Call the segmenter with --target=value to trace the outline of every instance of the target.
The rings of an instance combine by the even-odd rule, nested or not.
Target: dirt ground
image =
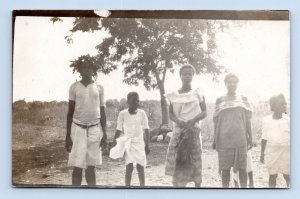
[[[63,186],[71,184],[71,176],[72,168],[67,167],[67,162],[68,154],[64,148],[65,129],[61,127],[41,126],[35,125],[13,124],[13,140],[12,149],[13,173],[12,177],[13,185],[20,186]],[[147,157],[147,167],[145,168],[146,186],[172,187],[172,180],[170,176],[164,176],[164,162],[168,144],[164,142],[151,143],[151,152]],[[117,160],[113,160],[104,155],[102,165],[96,169],[97,183],[100,187],[105,187],[124,186],[125,167],[123,159]],[[204,147],[202,155],[203,167],[203,180],[202,187],[211,188],[221,188],[221,183],[220,176],[218,172],[218,164],[217,153],[209,147],[210,143],[204,143]],[[255,188],[264,188],[268,187],[268,175],[266,167],[259,162],[260,146],[253,148],[252,154],[253,162],[254,182]],[[281,175],[278,176],[277,188],[286,188],[285,183]],[[132,186],[139,186],[137,174],[135,169],[132,178]],[[194,183],[190,183],[186,186],[192,187]],[[85,180],[83,180],[83,184],[86,185]]]

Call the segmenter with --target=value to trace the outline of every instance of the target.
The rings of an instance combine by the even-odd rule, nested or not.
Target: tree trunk
[[[169,118],[168,107],[166,99],[165,94],[164,82],[162,82],[160,81],[158,85],[159,91],[160,91],[161,103],[162,119],[162,125],[167,125],[169,122]]]
[[[168,128],[169,121],[169,117],[168,106],[165,95],[165,87],[164,85],[165,79],[167,68],[168,67],[165,67],[162,78],[160,78],[158,73],[156,70],[154,73],[157,82],[158,88],[160,92],[161,102],[161,106],[162,120],[161,127],[164,126],[166,128]]]

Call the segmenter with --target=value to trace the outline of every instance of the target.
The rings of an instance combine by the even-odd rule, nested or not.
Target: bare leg
[[[249,184],[249,188],[254,188],[253,174],[252,170],[251,172],[248,172]]]
[[[235,188],[239,188],[239,184],[238,181],[234,180],[234,184]]]
[[[186,185],[186,183],[175,181],[173,179],[173,186],[176,187],[185,187]]]
[[[290,175],[283,174],[283,176],[286,182],[288,188],[290,185]]]
[[[233,173],[231,174],[233,174],[232,178],[234,183],[234,187],[236,188],[240,188],[240,186],[239,179],[237,179],[239,175],[239,171],[233,171]]]
[[[88,185],[96,185],[96,180],[95,171],[95,167],[93,166],[88,166],[86,170],[85,171],[85,177]]]
[[[144,171],[144,167],[138,164],[137,165],[138,176],[139,178],[140,186],[143,186],[141,187],[145,186],[145,178]]]
[[[178,187],[179,186],[178,183],[173,181],[172,183],[174,187]]]
[[[241,188],[247,188],[247,173],[245,169],[239,169],[239,176],[240,184]]]
[[[223,188],[229,188],[230,176],[230,169],[228,170],[223,170],[221,171],[222,175],[222,184]]]
[[[269,178],[269,188],[275,188],[276,186],[276,184],[277,174],[273,174],[275,175],[270,175]]]
[[[72,177],[72,185],[78,186],[81,185],[82,179],[82,168],[76,167],[73,168]]]
[[[126,169],[125,180],[125,184],[126,186],[130,186],[131,182],[131,178],[133,170],[133,164],[131,163],[127,165],[126,164]]]

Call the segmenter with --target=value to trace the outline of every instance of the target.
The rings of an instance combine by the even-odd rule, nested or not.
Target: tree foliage
[[[212,56],[216,51],[215,35],[217,28],[217,22],[191,19],[152,19],[100,18],[76,18],[71,32],[81,31],[86,32],[91,32],[99,30],[107,31],[110,35],[104,41],[96,46],[98,50],[98,55],[94,57],[96,65],[98,66],[99,71],[106,74],[116,69],[122,67],[124,74],[124,82],[130,85],[138,85],[139,81],[142,80],[146,89],[154,88],[158,87],[158,80],[164,82],[165,76],[167,71],[174,72],[174,67],[182,64],[189,63],[196,67],[196,74],[203,73],[211,74],[215,77],[221,72],[222,67],[216,65],[216,61]],[[206,35],[206,41],[202,36]]]
[[[123,81],[129,85],[138,85],[141,81],[147,90],[158,88],[160,92],[163,119],[163,123],[167,123],[167,105],[164,98],[165,90],[164,85],[167,72],[174,73],[176,67],[188,63],[193,65],[196,70],[196,74],[210,74],[215,78],[221,73],[224,68],[217,65],[214,57],[216,50],[215,33],[221,29],[223,25],[219,22],[211,20],[187,19],[150,19],[128,18],[75,18],[73,26],[71,30],[72,34],[78,31],[86,32],[101,31],[108,36],[99,44],[95,45],[98,52],[97,56],[89,57],[98,71],[107,74],[116,69],[121,68],[124,73]],[[80,57],[73,62],[71,66],[80,61]]]
[[[78,72],[79,72],[81,68],[86,66],[94,68],[93,69],[93,76],[96,77],[97,75],[98,70],[98,66],[96,65],[95,60],[93,57],[88,54],[87,55],[83,55],[79,57],[74,61],[71,61],[70,67],[73,69],[73,73]]]

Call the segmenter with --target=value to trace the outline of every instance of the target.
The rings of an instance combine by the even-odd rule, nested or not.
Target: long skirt
[[[167,153],[166,162],[165,174],[168,175],[173,176],[173,184],[179,186],[185,186],[189,182],[202,183],[202,159],[201,154],[202,154],[200,138],[199,136],[200,130],[199,128],[194,128],[191,130],[184,130],[178,127],[175,127],[172,137],[170,141]]]

